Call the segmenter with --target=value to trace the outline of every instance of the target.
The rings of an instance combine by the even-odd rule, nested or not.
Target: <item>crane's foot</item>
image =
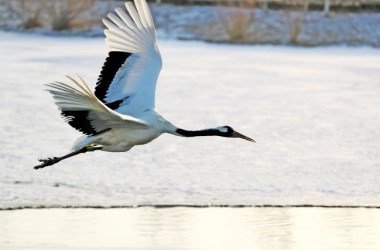
[[[41,164],[34,167],[34,169],[38,169],[53,165],[60,161],[61,159],[62,158],[54,157],[52,158],[42,159],[38,159],[39,162],[41,162]]]

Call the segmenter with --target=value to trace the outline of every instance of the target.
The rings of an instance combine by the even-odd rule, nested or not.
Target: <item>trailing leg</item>
[[[34,167],[34,169],[38,169],[53,165],[59,162],[60,161],[68,158],[82,153],[91,152],[97,150],[101,150],[102,148],[102,146],[96,145],[89,145],[77,150],[72,152],[61,157],[56,157],[44,159],[37,160],[41,162],[41,164]]]

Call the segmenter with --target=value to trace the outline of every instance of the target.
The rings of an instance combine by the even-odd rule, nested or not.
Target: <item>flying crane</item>
[[[63,156],[38,160],[42,163],[33,168],[37,169],[47,167],[67,158],[83,153],[99,150],[111,152],[124,152],[129,150],[134,146],[148,143],[165,133],[186,137],[205,136],[219,136],[231,138],[241,138],[253,142],[254,140],[235,131],[229,126],[222,126],[200,130],[186,130],[177,127],[162,117],[155,109],[155,92],[156,84],[162,65],[162,59],[156,42],[157,38],[152,16],[146,0],[135,0],[135,5],[130,2],[125,3],[127,13],[121,8],[115,8],[116,14],[108,13],[108,19],[102,19],[106,28],[105,32],[108,54],[93,93],[81,77],[74,78],[67,76],[71,83],[58,82],[47,84],[48,90],[53,96],[64,120],[84,135],[75,142],[72,152]]]

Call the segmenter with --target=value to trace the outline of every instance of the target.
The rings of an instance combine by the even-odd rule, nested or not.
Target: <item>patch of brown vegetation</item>
[[[76,28],[90,28],[100,19],[95,9],[95,0],[10,0],[2,0],[1,3],[4,6],[5,12],[9,15],[5,18],[10,18],[15,23],[18,28],[25,29],[31,29],[49,26],[52,30],[57,31],[68,30]]]
[[[248,29],[249,24],[255,21],[254,10],[253,8],[254,4],[254,0],[247,0],[247,1],[239,3],[239,7],[237,7],[235,11],[230,15],[226,15],[220,14],[220,18],[222,23],[222,27],[228,36],[229,41],[234,42],[246,42],[249,36]],[[247,14],[248,10],[251,14]]]

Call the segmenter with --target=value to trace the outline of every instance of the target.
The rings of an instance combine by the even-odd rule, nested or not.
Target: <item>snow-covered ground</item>
[[[157,90],[157,109],[168,119],[180,127],[195,129],[228,124],[240,132],[257,139],[256,145],[243,140],[220,138],[186,138],[164,135],[147,145],[136,147],[126,153],[94,152],[75,157],[38,171],[32,169],[38,159],[67,153],[79,133],[62,121],[50,95],[44,89],[43,84],[57,80],[64,81],[64,75],[80,73],[93,87],[105,57],[105,47],[101,38],[51,37],[0,32],[1,69],[0,80],[0,208],[31,206],[96,206],[158,204],[237,205],[288,204],[341,205],[380,205],[380,50],[371,48],[330,47],[326,48],[298,48],[290,47],[211,45],[199,42],[159,41],[164,63]]]

